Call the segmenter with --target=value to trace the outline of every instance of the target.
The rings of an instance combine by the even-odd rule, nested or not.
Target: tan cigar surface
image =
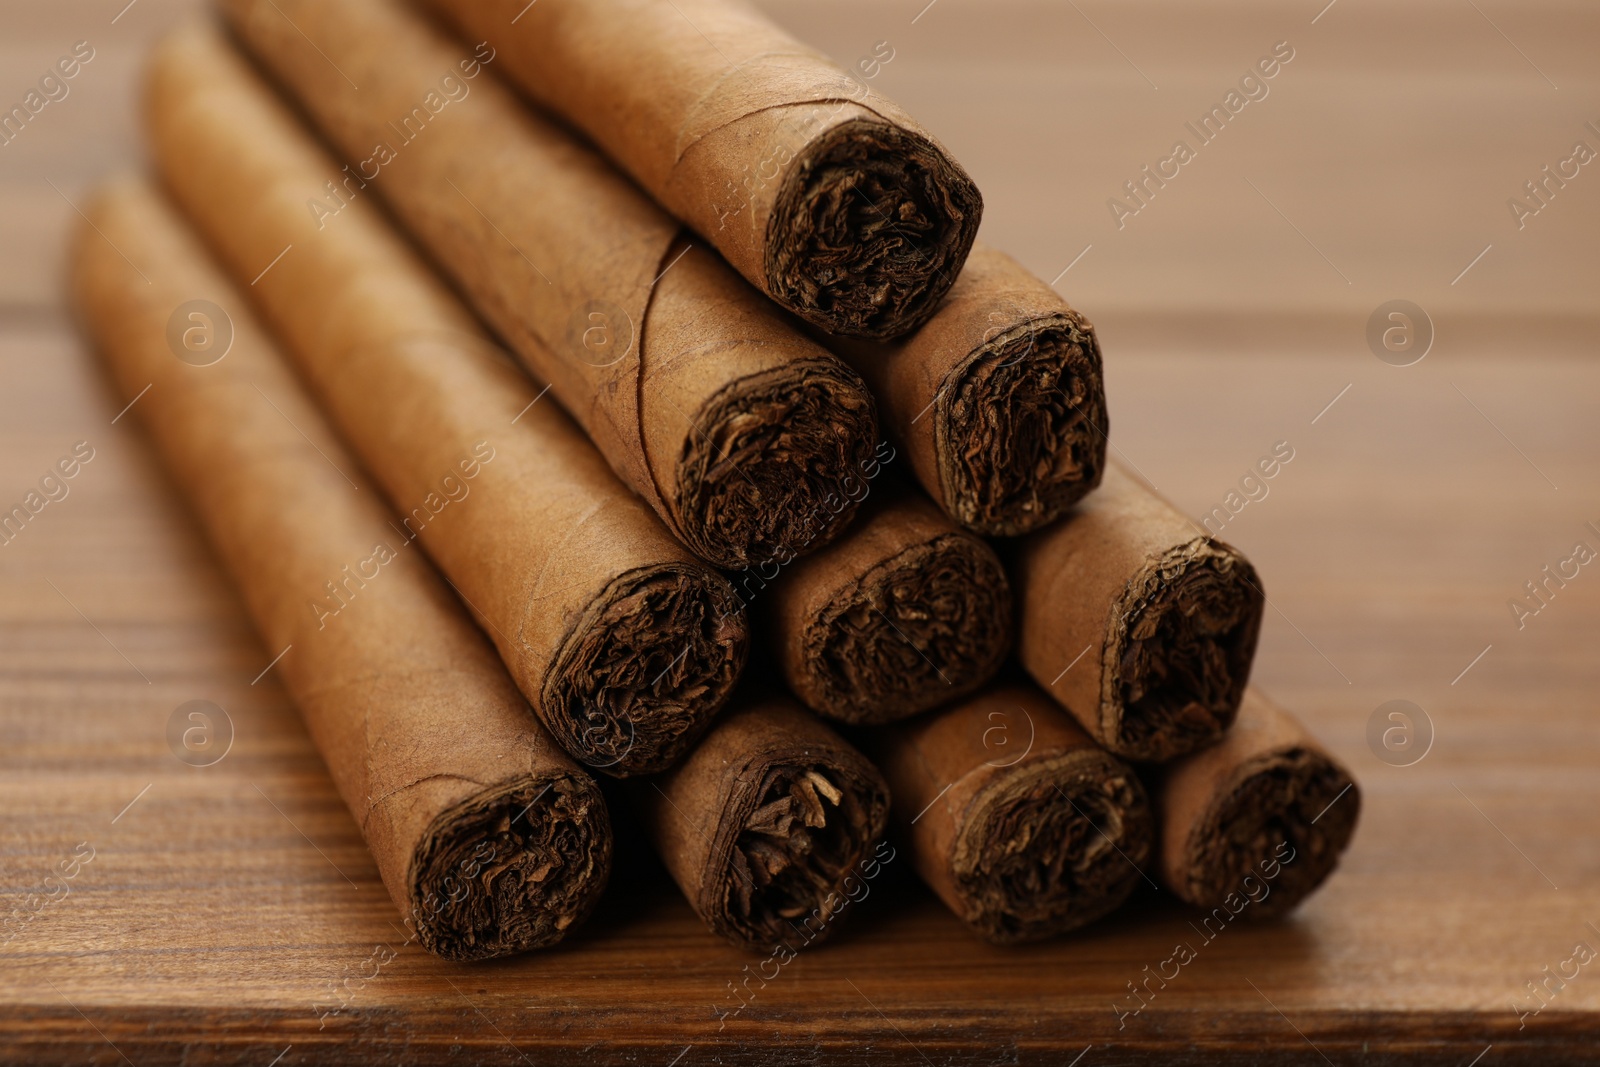
[[[1264,606],[1260,582],[1248,560],[1234,548],[1212,538],[1116,464],[1111,464],[1101,487],[1055,525],[1020,540],[1010,563],[1012,585],[1019,602],[1018,655],[1026,670],[1104,747],[1131,760],[1165,761],[1216,741],[1233,721],[1249,675]]]
[[[866,745],[888,780],[894,799],[894,823],[921,876],[957,916],[996,944],[1035,940],[1086,925],[1116,909],[1138,885],[1155,843],[1155,826],[1146,792],[1131,767],[1103,750],[1065,713],[1031,685],[1007,683],[918,718],[869,732]]]
[[[478,609],[513,676],[558,742],[584,764],[618,775],[657,771],[682,756],[727,697],[747,652],[746,620],[727,581],[680,546],[640,500],[619,483],[583,434],[494,349],[470,317],[367,201],[352,202],[333,224],[320,229],[305,206],[339,170],[241,58],[208,26],[175,33],[157,53],[149,77],[148,122],[163,177],[198,227],[261,306],[304,376],[402,516],[399,535],[420,541],[469,604]]]
[[[652,504],[670,529],[697,554],[721,567],[740,568],[827,541],[851,516],[831,514],[821,503],[871,451],[876,433],[875,405],[858,375],[798,330],[708,250],[683,240],[681,227],[595,154],[518,103],[487,68],[499,61],[493,47],[456,44],[394,0],[225,0],[223,6],[242,41],[282,83],[349,163],[307,209],[324,229],[341,226],[346,205],[374,195],[384,198],[487,319],[584,428],[623,480]]]
[[[1235,724],[1221,742],[1161,769],[1154,789],[1160,822],[1159,874],[1165,886],[1188,903],[1207,909],[1227,909],[1218,919],[1224,924],[1240,912],[1257,917],[1279,916],[1294,908],[1327,879],[1352,837],[1360,809],[1360,792],[1352,776],[1288,713],[1253,688],[1247,689]]]
[[[683,763],[651,781],[631,784],[631,793],[649,835],[691,906],[711,930],[737,946],[767,952],[782,944],[792,952],[829,934],[851,898],[849,880],[861,878],[860,866],[883,833],[888,817],[889,793],[880,773],[867,759],[789,697],[739,695]]]
[[[246,305],[170,208],[143,183],[125,182],[103,191],[87,209],[72,252],[74,294],[126,397],[140,396],[137,411],[241,592],[254,621],[340,792],[362,831],[389,892],[426,949],[455,961],[496,957],[554,943],[587,915],[607,880],[611,854],[610,822],[596,784],[563,754],[528,709],[492,650],[427,563],[397,532],[387,511],[290,375]]]
[[[882,41],[849,72],[789,36],[739,0],[492,0],[428,0],[474,40],[486,39],[501,52],[510,77],[537,101],[582,129],[661,203],[712,243],[745,277],[785,307],[830,333],[877,338],[898,336],[926,319],[959,272],[978,228],[983,202],[971,179],[932,137],[869,84],[895,51]]]
[[[874,392],[886,430],[906,452],[919,483],[953,520],[985,536],[1018,536],[1053,521],[1100,483],[1105,464],[1108,426],[1100,348],[1092,325],[1048,286],[1007,255],[980,243],[975,247],[954,287],[929,321],[893,346],[840,342],[834,348],[862,374]]]
[[[997,671],[1011,648],[1013,601],[1002,564],[992,548],[976,536],[958,527],[919,492],[885,485],[864,506],[856,524],[835,542],[785,568],[754,603],[771,651],[789,688],[817,713],[852,724],[883,723],[909,716],[973,692]]]

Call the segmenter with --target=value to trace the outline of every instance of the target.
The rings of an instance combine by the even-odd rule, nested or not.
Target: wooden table
[[[0,891],[35,917],[0,949],[0,1060],[33,1063],[709,1063],[1343,1063],[1538,1064],[1593,1058],[1600,1036],[1600,962],[1580,969],[1535,1016],[1530,984],[1600,939],[1599,567],[1586,566],[1519,629],[1508,601],[1581,540],[1600,549],[1600,366],[1593,361],[1600,164],[1586,166],[1519,230],[1504,201],[1600,123],[1600,14],[1560,3],[1298,4],[1136,5],[978,0],[768,3],[794,29],[847,63],[887,39],[896,52],[878,84],[924,118],[970,167],[988,197],[987,236],[1052,278],[1101,325],[1118,452],[1193,515],[1207,512],[1276,441],[1289,441],[1296,458],[1223,532],[1259,566],[1272,599],[1254,679],[1304,718],[1360,776],[1366,804],[1355,842],[1338,874],[1287,923],[1228,928],[1140,1014],[1120,1021],[1112,1005],[1191,932],[1188,914],[1149,893],[1091,931],[1047,944],[1001,951],[976,942],[894,863],[837,941],[734,995],[757,962],[712,940],[629,839],[602,911],[566,945],[530,958],[472,967],[446,965],[403,941],[394,907],[230,589],[142,434],[74,331],[59,291],[60,244],[87,181],[139,154],[132,95],[140,53],[183,2],[100,0],[63,9],[7,2],[0,99],[6,106],[76,40],[90,39],[97,58],[0,158],[0,507],[10,508],[79,440],[95,450],[81,474],[0,555]],[[1280,39],[1297,55],[1224,134],[1118,230],[1105,203]],[[1363,336],[1369,313],[1394,297],[1427,307],[1437,334],[1427,358],[1403,369],[1375,359]],[[236,734],[226,757],[208,768],[181,764],[167,746],[168,719],[189,699],[223,706]],[[1395,768],[1367,745],[1368,717],[1392,698],[1425,708],[1434,741],[1419,763]],[[35,908],[25,898],[65,861],[69,895]],[[331,987],[344,982],[348,1007],[326,1017]],[[399,953],[374,974],[374,946]]]

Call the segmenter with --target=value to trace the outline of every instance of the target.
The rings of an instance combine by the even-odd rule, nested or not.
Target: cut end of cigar
[[[1003,776],[997,776],[974,800],[952,853],[952,874],[968,910],[963,918],[989,941],[1001,944],[1041,939],[1086,925],[1116,909],[1138,886],[1154,840],[1154,818],[1145,790],[1129,766],[1101,751],[1081,749],[1057,756],[1025,762]]]
[[[785,562],[832,539],[854,515],[877,438],[876,405],[860,376],[834,359],[799,360],[777,369],[742,378],[723,389],[702,408],[695,421],[698,432],[687,436],[680,464],[676,512],[680,534],[693,551],[718,566],[735,570],[775,561]]]
[[[611,858],[611,828],[606,808],[596,784],[584,774],[562,774],[523,778],[508,786],[477,796],[437,817],[424,837],[409,874],[410,911],[419,941],[426,949],[448,960],[473,961],[500,957],[554,944],[587,916],[607,883]]]
[[[679,760],[726,701],[742,669],[749,648],[747,618],[733,588],[719,573],[694,564],[668,564],[628,571],[610,583],[565,640],[542,693],[543,717],[562,746],[584,765],[618,777],[661,771]]]
[[[1091,325],[1073,311],[1017,325],[980,346],[950,374],[938,395],[934,431],[945,505],[954,519],[970,529],[991,536],[1018,536],[1053,521],[1100,483],[1105,464],[1108,427],[1100,351]]]
[[[723,899],[712,908],[712,928],[744,947],[765,951],[783,943],[795,949],[826,937],[847,900],[840,884],[884,831],[889,805],[888,790],[880,775],[865,760],[841,761],[818,752],[816,762],[775,764],[766,769],[729,849]]]
[[[1203,908],[1227,907],[1234,914],[1246,897],[1252,902],[1244,913],[1259,919],[1283,915],[1294,908],[1327,879],[1351,839],[1360,812],[1360,792],[1348,773],[1328,756],[1309,745],[1274,749],[1244,763],[1233,776],[1227,792],[1191,830],[1185,845],[1184,880],[1172,887],[1185,901]]]
[[[804,632],[805,662],[814,668],[792,681],[800,695],[817,712],[853,724],[883,724],[913,715],[972,692],[998,670],[1012,643],[1012,603],[1009,584],[997,555],[976,536],[952,532],[918,544],[876,566],[827,606]]]
[[[1102,707],[1105,745],[1113,752],[1134,760],[1166,761],[1217,741],[1234,721],[1248,679],[1265,603],[1254,568],[1235,548],[1208,538],[1197,538],[1149,560],[1129,582],[1113,613],[1104,645]]]
[[[829,333],[879,340],[892,339],[924,323],[953,283],[970,250],[981,220],[982,198],[970,178],[930,138],[878,119],[860,118],[838,124],[810,143],[783,180],[769,221],[765,269],[768,292],[782,305]]]

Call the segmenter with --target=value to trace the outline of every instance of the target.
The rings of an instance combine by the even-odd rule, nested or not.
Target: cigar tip
[[[1189,903],[1206,908],[1227,908],[1233,915],[1244,909],[1253,918],[1276,918],[1294,909],[1331,875],[1353,835],[1361,807],[1360,789],[1341,765],[1310,743],[1274,747],[1240,765],[1219,798],[1189,830],[1179,865],[1167,878],[1175,892]]]
[[[765,264],[766,290],[782,305],[831,334],[887,341],[924,323],[957,278],[976,236],[983,209],[981,194],[970,178],[932,138],[874,116],[842,121],[809,142],[784,177],[768,223]]]
[[[743,606],[725,577],[699,563],[684,561],[637,568],[616,577],[590,605],[563,641],[541,690],[540,714],[564,749],[588,767],[618,777],[661,771],[679,760],[726,702],[740,674],[748,652],[749,632]]]
[[[1123,762],[1102,751],[1087,747],[1056,754],[1040,753],[994,775],[972,800],[950,854],[951,873],[965,912],[963,918],[991,943],[1010,944],[1041,939],[1084,926],[1115,910],[1139,887],[1155,841],[1154,816],[1146,793],[1136,774]]]
[[[836,748],[819,746],[751,770],[736,802],[745,815],[725,821],[720,838],[727,860],[709,866],[713,876],[704,888],[710,907],[701,909],[712,928],[737,945],[763,951],[784,944],[795,950],[825,938],[833,929],[844,898],[843,883],[885,831],[889,805],[888,787],[876,769],[857,753],[841,744]]]
[[[1235,720],[1247,684],[1266,601],[1253,567],[1237,549],[1209,538],[1196,538],[1150,557],[1129,582],[1111,615],[1105,641],[1101,707],[1103,741],[1110,750],[1129,759],[1165,762],[1218,741]]]
[[[1017,537],[1055,520],[1102,482],[1109,430],[1099,346],[1091,325],[1064,304],[1060,310],[1041,318],[1029,318],[996,335],[986,336],[949,375],[935,399],[933,432],[943,498],[950,515],[971,530],[990,536]]]
[[[682,538],[701,557],[726,569],[744,569],[774,562],[785,563],[831,540],[850,521],[882,463],[874,450],[877,438],[877,405],[858,374],[819,349],[816,358],[799,358],[733,382],[713,396],[693,419],[698,431],[687,440],[683,459],[678,463],[675,511]]]
[[[971,693],[999,670],[1011,646],[1013,620],[1010,586],[997,554],[977,536],[950,527],[950,532],[915,542],[869,569],[802,623],[795,656],[779,654],[791,687],[811,708],[830,718],[857,725],[875,725],[899,720]]]
[[[461,961],[492,959],[554,944],[589,914],[606,884],[610,869],[612,837],[608,813],[597,786],[588,776],[576,771],[525,777],[473,797],[435,817],[412,860],[409,881],[410,913],[406,919],[424,948],[444,958]]]

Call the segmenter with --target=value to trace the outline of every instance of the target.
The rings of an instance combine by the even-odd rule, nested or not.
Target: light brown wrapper
[[[278,332],[301,372],[401,514],[400,536],[419,540],[485,624],[517,682],[556,739],[581,763],[619,775],[660,770],[683,754],[727,697],[742,665],[749,635],[731,585],[678,544],[637,497],[620,484],[580,431],[491,345],[471,317],[366,201],[353,202],[320,231],[304,205],[337,168],[230,46],[207,26],[177,32],[158,50],[149,75],[149,123],[157,159],[169,187],[240,281],[256,278],[249,291]]]
[[[586,916],[606,882],[611,856],[611,826],[596,784],[564,755],[530,712],[493,652],[422,557],[397,537],[387,514],[256,325],[241,294],[224,279],[169,207],[142,183],[124,182],[105,190],[88,205],[73,248],[73,290],[101,350],[242,593],[264,643],[371,850],[385,885],[426,949],[453,960],[486,959],[551,944]],[[175,355],[182,329],[220,329],[231,320],[231,342],[218,362],[197,367]],[[335,616],[319,619],[313,603],[353,571],[364,577]],[[210,300],[227,318],[188,303]]]
[[[894,798],[893,820],[900,839],[908,842],[915,867],[949,909],[987,940],[1000,944],[1036,940],[1083,926],[1113,911],[1137,888],[1155,842],[1155,825],[1146,792],[1131,767],[1098,747],[1073,720],[1031,685],[1006,683],[917,719],[871,731],[864,742],[885,774]]]
[[[958,273],[979,227],[983,200],[968,176],[937,142],[897,106],[872,90],[869,83],[892,53],[881,45],[849,72],[799,43],[740,0],[519,0],[428,0],[474,39],[486,39],[503,53],[510,77],[537,101],[582,129],[660,202],[709,241],[749,280],[783,306],[830,333],[883,339],[899,335],[925,321]]]
[[[1021,535],[1057,519],[1102,481],[1109,433],[1100,348],[1092,325],[1048,286],[1007,255],[981,243],[976,245],[954,287],[930,320],[905,339],[889,346],[837,341],[832,347],[863,376],[876,396],[885,430],[905,451],[919,483],[953,520],[980,534],[1005,537]]]
[[[794,950],[827,936],[837,925],[848,899],[845,883],[883,833],[888,818],[889,792],[878,770],[834,732],[787,697],[742,695],[716,722],[685,761],[656,779],[629,785],[648,833],[690,905],[712,931],[737,946],[764,953],[782,945]]]
[[[875,405],[857,374],[797,329],[708,250],[684,239],[681,226],[572,136],[522,107],[494,77],[494,49],[456,44],[393,0],[224,0],[223,7],[242,42],[277,77],[341,154],[353,161],[323,201],[321,224],[338,227],[340,200],[379,195],[429,250],[476,308],[581,424],[622,479],[650,502],[670,529],[694,552],[717,565],[736,569],[825,542],[849,520],[846,513],[819,530],[811,526],[821,499],[870,452],[876,433]]]
[[[1274,917],[1292,910],[1327,879],[1351,839],[1360,812],[1360,791],[1349,771],[1333,757],[1289,714],[1252,687],[1246,691],[1235,725],[1221,742],[1161,769],[1154,790],[1161,826],[1158,865],[1161,880],[1173,893],[1190,904],[1207,909],[1226,908],[1222,923],[1241,912],[1253,917]]]
[[[1116,464],[1110,465],[1101,488],[1055,525],[1019,541],[1010,562],[1012,585],[1019,604],[1018,656],[1028,673],[1105,748],[1128,759],[1163,762],[1217,741],[1233,721],[1249,675],[1264,606],[1260,582],[1248,560],[1233,547],[1212,538]]]
[[[884,723],[909,716],[970,693],[992,677],[1011,650],[1012,598],[1001,561],[983,540],[957,526],[918,492],[885,485],[868,501],[854,527],[830,545],[786,568],[755,603],[770,649],[789,688],[819,715],[853,724]]]

